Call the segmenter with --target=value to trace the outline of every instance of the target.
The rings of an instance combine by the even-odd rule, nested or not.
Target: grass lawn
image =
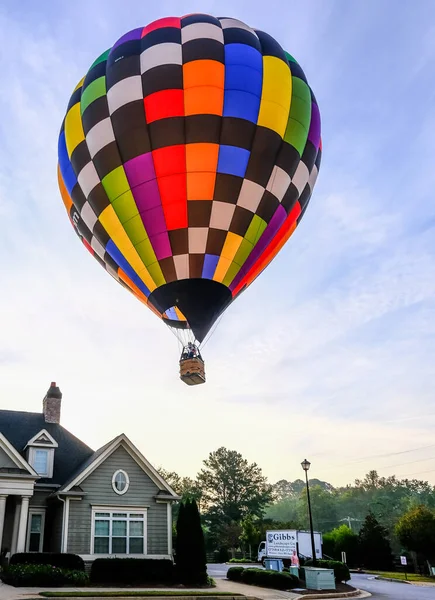
[[[377,571],[365,570],[366,573],[373,574],[386,578],[392,578],[401,580],[405,580],[405,572],[385,572]],[[408,581],[415,582],[428,582],[435,583],[435,577],[431,577],[423,576],[413,573],[407,573],[407,577]]]
[[[148,590],[138,591],[116,590],[114,591],[105,591],[59,592],[41,592],[40,596],[51,598],[74,598],[78,597],[89,598],[101,597],[105,598],[116,597],[135,597],[180,596],[198,597],[207,596],[242,596],[242,594],[227,592],[210,592],[190,590],[181,591],[177,590]]]

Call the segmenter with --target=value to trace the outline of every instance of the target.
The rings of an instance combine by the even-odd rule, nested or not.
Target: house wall
[[[61,552],[62,533],[63,513],[63,504],[58,500],[53,500],[48,503],[46,514],[45,523],[44,552]]]
[[[39,491],[36,487],[33,495],[30,499],[30,500],[29,504],[30,508],[37,507],[46,507],[47,505],[47,500],[48,496],[53,492],[49,491]]]
[[[9,457],[4,450],[0,448],[0,468],[17,468],[17,464],[9,458]]]
[[[124,448],[120,447],[85,480],[79,485],[86,494],[81,501],[70,501],[69,518],[68,546],[67,551],[75,553],[88,555],[91,551],[92,506],[107,505],[122,507],[147,507],[147,554],[168,555],[167,522],[167,504],[157,504],[154,498],[159,489],[131,457]],[[119,495],[114,492],[112,486],[112,479],[114,472],[120,468],[128,473],[130,483],[128,491],[123,495]]]

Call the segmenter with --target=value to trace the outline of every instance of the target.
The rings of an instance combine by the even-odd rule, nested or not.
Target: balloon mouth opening
[[[169,326],[179,328],[188,329],[190,328],[188,322],[186,318],[180,309],[175,305],[165,310],[167,311],[162,314],[162,318]]]
[[[162,315],[168,314],[167,318],[163,317],[166,323],[172,327],[187,329],[191,329],[196,339],[201,343],[217,319],[232,301],[231,291],[223,284],[210,279],[196,278],[198,279],[185,279],[171,282],[160,287],[153,291],[148,300]],[[184,320],[178,319],[180,314]],[[170,318],[176,314],[177,318]]]

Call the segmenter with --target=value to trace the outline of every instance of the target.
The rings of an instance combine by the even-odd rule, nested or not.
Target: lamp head
[[[306,459],[305,458],[301,465],[304,471],[308,471],[310,467],[311,463]]]

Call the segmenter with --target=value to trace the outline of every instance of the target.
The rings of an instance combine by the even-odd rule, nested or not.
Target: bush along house
[[[60,425],[62,395],[56,383],[52,383],[43,401],[43,413],[0,410],[0,546],[3,554],[7,557],[19,552],[58,552],[79,554],[86,562],[103,557],[172,558],[172,505],[179,497],[127,437],[123,433],[95,452]]]

